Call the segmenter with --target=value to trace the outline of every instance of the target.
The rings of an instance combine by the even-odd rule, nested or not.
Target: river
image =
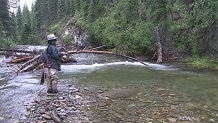
[[[61,86],[72,84],[76,87],[81,87],[96,91],[95,93],[104,94],[112,99],[109,102],[103,103],[104,108],[102,109],[95,105],[89,107],[89,113],[91,109],[92,119],[95,122],[180,122],[200,122],[204,123],[209,122],[218,122],[218,71],[203,69],[199,69],[171,64],[157,64],[146,62],[147,66],[144,65],[138,62],[130,61],[115,56],[103,55],[82,54],[72,55],[79,63],[65,64],[62,65],[62,70],[59,74],[59,81],[58,85]],[[17,75],[14,75],[13,71],[17,65],[9,65],[2,61],[3,57],[1,57],[0,70],[0,122],[15,122],[24,119],[27,112],[24,104],[33,101],[35,97],[38,93],[46,93],[46,85],[39,85],[41,70],[36,70],[29,72],[21,73]]]

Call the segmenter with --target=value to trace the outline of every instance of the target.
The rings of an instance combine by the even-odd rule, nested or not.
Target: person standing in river
[[[47,89],[47,93],[58,93],[57,85],[58,81],[57,82],[58,78],[57,74],[61,69],[61,57],[62,57],[67,54],[60,52],[59,52],[56,45],[57,39],[57,38],[54,34],[51,34],[47,35],[47,42],[48,44],[47,49],[47,53],[48,53],[50,58],[52,62],[51,66],[48,68],[48,72]]]

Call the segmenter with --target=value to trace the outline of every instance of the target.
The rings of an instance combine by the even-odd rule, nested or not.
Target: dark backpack
[[[53,62],[50,55],[48,54],[47,49],[45,51],[41,53],[40,58],[41,63],[45,63],[44,64],[46,68],[50,68],[50,66],[51,66]]]

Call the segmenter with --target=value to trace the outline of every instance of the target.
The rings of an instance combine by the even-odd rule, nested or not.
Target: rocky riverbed
[[[175,123],[204,123],[209,122],[213,123],[217,122],[218,116],[216,110],[218,109],[212,109],[212,107],[204,107],[198,104],[198,100],[193,100],[189,97],[175,93],[168,89],[164,88],[153,88],[145,93],[130,89],[126,88],[121,88],[113,89],[97,87],[76,87],[73,85],[67,85],[67,87],[61,88],[59,94],[49,94],[45,93],[45,90],[39,92],[33,102],[27,102],[24,104],[28,113],[25,116],[26,118],[19,122],[23,122],[27,123],[31,122],[36,123],[53,123],[57,122],[64,123],[93,123],[91,122],[100,123],[105,122],[103,123],[132,122],[143,122],[154,123],[159,122],[166,123],[170,122]]]

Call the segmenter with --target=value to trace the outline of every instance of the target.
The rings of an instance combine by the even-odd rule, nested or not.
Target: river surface
[[[138,122],[149,121],[163,121],[164,117],[169,122],[174,121],[173,117],[178,120],[190,122],[218,122],[218,71],[203,69],[199,69],[176,65],[168,64],[156,64],[144,62],[149,65],[146,66],[138,62],[130,61],[114,56],[109,56],[86,54],[78,54],[73,56],[79,63],[67,64],[62,65],[62,70],[59,74],[59,86],[64,85],[72,84],[78,87],[94,88],[96,91],[101,90],[114,90],[114,96],[113,93],[108,96],[113,99],[107,107],[106,113],[99,109],[93,107],[93,118],[96,122],[113,121],[133,122],[136,118]],[[26,103],[33,101],[34,97],[40,92],[46,93],[46,85],[39,85],[41,70],[36,70],[15,75],[13,72],[17,65],[6,64],[2,59],[5,57],[1,56],[0,71],[0,122],[4,122],[13,120],[18,121],[25,118],[26,111],[25,104]],[[116,90],[123,90],[124,94]],[[117,114],[115,119],[112,115]]]

